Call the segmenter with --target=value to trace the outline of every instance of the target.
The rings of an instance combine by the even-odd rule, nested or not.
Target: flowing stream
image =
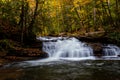
[[[16,63],[15,63],[8,67],[10,68],[4,68],[0,69],[0,80],[120,80],[120,61],[114,60],[109,60],[111,61],[105,60],[95,60],[75,61],[66,61],[62,60],[64,61],[56,61],[44,63],[39,63],[39,65],[35,66],[31,66],[30,63],[25,65],[30,67],[23,67],[25,66],[20,67],[20,65]]]
[[[105,45],[103,48],[103,56],[106,57],[118,57],[120,54],[120,48],[114,45],[112,45],[108,44],[110,45]]]
[[[99,58],[96,58],[93,54],[93,49],[88,45],[87,44],[80,41],[73,37],[72,38],[62,37],[39,37],[38,39],[43,41],[43,51],[47,52],[49,54],[49,58],[44,59],[40,60],[35,60],[18,62],[14,62],[6,65],[0,68],[0,80],[120,80],[120,58],[117,56],[120,55],[120,50],[118,46],[107,44],[109,45],[103,45],[103,49],[102,51],[103,57]]]
[[[57,38],[53,37],[39,37],[38,39],[43,41],[43,51],[44,51],[49,54],[49,59],[54,59],[59,60],[57,59],[73,60],[84,60],[91,59],[95,59],[92,47],[88,45],[85,44],[87,43],[82,42],[77,39],[73,37],[69,38],[65,37],[55,37]],[[105,44],[107,45],[103,45],[101,54],[104,55],[101,57],[118,57],[120,54],[120,48],[118,46],[110,44]]]
[[[93,55],[93,51],[91,47],[82,42],[81,42],[75,38],[69,38],[65,39],[59,39],[55,41],[45,42],[43,42],[43,51],[47,52],[49,54],[49,58],[59,59],[74,60],[79,60],[83,59],[81,60],[86,59],[94,59]],[[44,39],[47,40],[49,39]]]

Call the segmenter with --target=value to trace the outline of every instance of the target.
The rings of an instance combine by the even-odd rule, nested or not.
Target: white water
[[[40,37],[36,39],[43,41],[43,51],[44,51],[49,54],[49,58],[44,59],[40,60],[42,59],[38,60],[26,61],[25,62],[29,63],[29,65],[31,64],[33,66],[39,65],[43,63],[44,65],[44,62],[50,62],[62,60],[76,61],[81,60],[90,60],[90,59],[94,60],[96,59],[93,55],[93,49],[89,46],[82,42],[81,42],[75,38],[74,37],[70,38],[66,37]],[[108,60],[108,56],[111,60],[111,57],[118,57],[119,54],[120,56],[120,48],[114,45],[106,45],[108,46],[103,46],[103,55],[104,53],[103,57],[107,57]],[[23,63],[22,65],[24,65]]]
[[[67,39],[69,37],[37,37],[38,40],[45,41],[54,41]]]
[[[69,60],[77,60],[90,59],[94,59],[93,55],[93,51],[92,48],[85,44],[86,43],[81,42],[75,38],[63,38],[65,39],[58,38],[58,40],[54,41],[50,41],[48,40],[51,39],[49,40],[53,40],[50,38],[49,39],[47,37],[47,39],[45,40],[45,38],[40,39],[44,41],[45,41],[44,43],[43,41],[43,51],[47,52],[49,55],[49,60],[50,58],[58,60],[62,59]],[[46,41],[47,40],[48,42],[46,42]],[[54,39],[56,39],[55,37]]]
[[[106,45],[108,46],[104,46],[103,49],[103,56],[106,57],[118,57],[119,54],[120,56],[120,48],[114,45]]]
[[[81,42],[75,38],[69,38],[63,37],[65,38],[61,37],[57,38],[56,36],[55,38],[51,37],[47,38],[48,37],[44,38],[46,37],[41,37],[37,39],[44,41],[43,42],[43,50],[49,54],[49,58],[37,60],[32,60],[24,61],[20,63],[15,65],[16,66],[28,67],[32,66],[45,65],[57,64],[61,64],[65,62],[66,60],[73,61],[85,60],[89,59],[96,60],[94,59],[99,60],[120,60],[120,58],[117,56],[120,55],[120,48],[114,45],[110,45],[104,46],[103,47],[104,58],[95,58],[93,55],[93,49],[89,46],[82,42]],[[12,65],[7,65],[4,67],[8,67]],[[116,57],[118,58],[113,58]],[[58,63],[55,62],[57,61]]]

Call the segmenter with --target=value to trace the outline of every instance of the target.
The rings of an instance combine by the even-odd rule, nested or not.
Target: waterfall
[[[89,59],[93,59],[93,51],[91,47],[82,42],[81,42],[75,38],[74,37],[70,38],[64,38],[61,37],[57,38],[41,38],[39,39],[43,40],[43,51],[47,52],[49,54],[49,58],[62,59],[74,60]]]
[[[111,44],[104,46],[103,47],[103,56],[106,57],[118,57],[120,54],[120,48],[114,45],[109,45]]]

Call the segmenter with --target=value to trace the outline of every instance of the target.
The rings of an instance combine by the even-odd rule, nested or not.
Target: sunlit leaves
[[[116,20],[117,22],[119,15],[120,11],[119,10],[120,7],[118,3],[115,2],[119,0],[38,0],[39,1],[37,13],[37,18],[35,22],[35,27],[38,27],[37,30],[40,29],[41,33],[47,34],[48,31],[48,34],[67,31],[69,32],[69,31],[73,32],[81,29],[85,27],[86,28],[95,28],[92,26],[101,26],[103,27],[109,25],[110,27],[110,23],[109,20],[113,20],[112,22]],[[25,1],[24,2],[29,4],[28,8],[29,13],[27,15],[28,24],[31,19],[34,12],[35,6],[36,6],[35,2],[36,0],[1,0],[0,7],[0,15],[2,15],[2,17],[6,18],[9,20],[13,20],[17,22],[18,24],[19,20],[20,13],[21,7],[21,1]],[[118,14],[118,16],[115,15]],[[114,23],[115,25],[115,22]],[[42,32],[43,31],[45,32]]]
[[[29,2],[29,6],[32,8],[36,7],[35,6],[35,0],[26,0]]]
[[[74,3],[75,6],[79,6],[79,5],[83,6],[88,4],[92,2],[92,0],[75,0]]]

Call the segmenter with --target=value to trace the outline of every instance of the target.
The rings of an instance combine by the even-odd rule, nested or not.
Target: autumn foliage
[[[20,41],[23,42],[27,40],[29,40],[33,41],[32,39],[36,37],[36,35],[39,36],[45,36],[50,35],[55,36],[61,34],[78,34],[83,35],[90,32],[99,31],[104,31],[107,33],[108,33],[114,30],[114,31],[119,29],[120,21],[120,10],[119,12],[120,6],[120,1],[118,0],[1,0],[0,3],[0,26],[1,32],[8,34],[10,33],[17,34],[19,34],[15,36],[19,36],[18,40],[22,40]]]

